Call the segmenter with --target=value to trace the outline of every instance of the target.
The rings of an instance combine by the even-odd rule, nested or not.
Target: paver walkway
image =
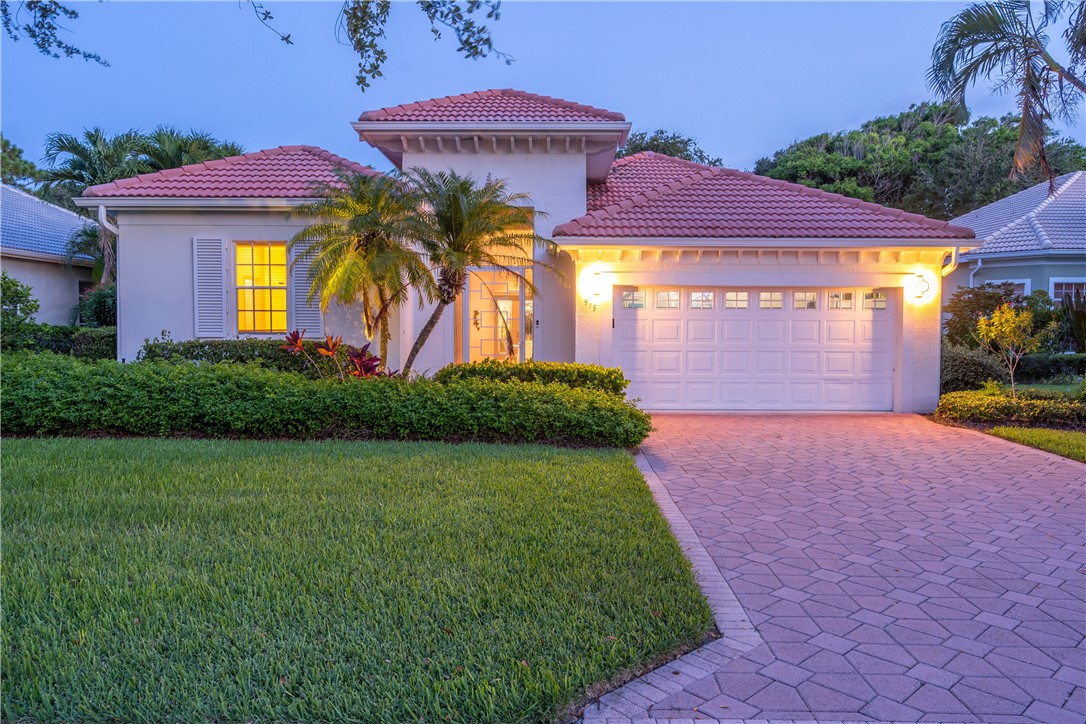
[[[725,637],[610,694],[584,712],[586,722],[650,719],[799,720],[808,721],[1085,722],[1086,714],[1086,466],[971,431],[948,428],[911,415],[657,415],[656,431],[644,447],[650,483],[694,565]]]

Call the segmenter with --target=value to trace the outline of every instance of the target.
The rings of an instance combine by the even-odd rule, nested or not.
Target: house
[[[1055,192],[1050,195],[1047,181],[954,219],[951,223],[973,229],[979,242],[978,246],[962,256],[958,269],[948,277],[944,290],[944,302],[960,287],[973,287],[989,282],[1012,282],[1022,295],[1042,289],[1058,301],[1066,294],[1078,292],[1086,295],[1086,170],[1061,175],[1055,179]]]
[[[375,147],[399,169],[419,167],[507,179],[512,191],[529,193],[539,215],[535,231],[559,243],[560,252],[536,251],[535,294],[490,269],[478,269],[454,314],[445,315],[416,362],[417,371],[434,371],[447,363],[492,357],[568,361],[621,366],[632,381],[629,394],[652,410],[933,410],[938,398],[940,340],[938,300],[944,259],[974,238],[967,228],[784,182],[647,153],[615,160],[631,126],[619,113],[516,90],[490,90],[368,111],[352,124],[361,141]],[[146,339],[168,331],[174,339],[271,335],[298,328],[313,336],[333,332],[351,344],[363,342],[358,310],[333,306],[324,314],[308,305],[305,259],[290,259],[284,244],[307,223],[290,211],[312,194],[313,183],[334,181],[336,169],[373,172],[316,147],[288,146],[141,176],[87,189],[79,205],[102,208],[118,220],[119,357],[133,360]],[[409,304],[395,316],[388,364],[399,367],[432,308]]]
[[[95,225],[84,217],[38,198],[20,189],[4,184],[0,194],[0,266],[11,276],[32,288],[32,295],[41,305],[35,317],[38,322],[59,325],[71,324],[74,309],[82,293],[93,285],[92,274],[93,260],[85,256],[69,257],[67,251],[69,241],[76,232]]]

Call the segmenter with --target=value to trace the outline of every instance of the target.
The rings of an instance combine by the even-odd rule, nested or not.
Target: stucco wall
[[[983,283],[1010,280],[1026,283],[1030,292],[1040,290],[1051,293],[1050,279],[1055,278],[1069,278],[1086,279],[1086,254],[1070,256],[1063,256],[1056,260],[1052,258],[985,259],[975,275],[974,284],[978,286]],[[970,273],[977,263],[963,262],[947,279],[947,283],[944,288],[943,301],[944,305],[959,286],[968,286]]]
[[[120,231],[118,246],[118,296],[119,358],[131,361],[136,358],[146,339],[160,337],[165,331],[175,340],[194,339],[194,303],[193,236],[221,238],[227,243],[240,240],[287,241],[305,226],[304,220],[288,218],[285,212],[253,211],[231,212],[180,212],[122,211],[117,214]],[[361,345],[366,340],[356,310],[332,306],[324,318],[325,331],[344,336],[344,342]],[[236,298],[232,292],[227,292],[228,316],[227,337],[236,337]],[[288,329],[293,324],[288,317]]]
[[[639,262],[595,261],[595,253],[583,250],[577,266],[578,275],[589,266],[601,270],[602,291],[594,305],[579,298],[576,319],[576,357],[578,362],[613,365],[610,339],[613,315],[612,302],[615,285],[726,286],[775,287],[837,287],[878,288],[889,290],[899,318],[895,347],[894,411],[899,412],[931,412],[938,402],[940,357],[939,266],[933,259],[928,263],[874,263],[848,252],[838,261],[815,263],[813,255],[798,256],[785,253],[780,261],[769,255],[756,262],[755,252],[746,252],[746,263],[655,261],[644,259]],[[918,271],[924,271],[937,285],[924,301],[902,292]]]
[[[71,323],[73,310],[79,299],[78,289],[79,281],[91,281],[91,269],[80,266],[74,266],[70,269],[60,262],[16,258],[4,255],[0,260],[0,265],[11,276],[32,287],[32,295],[41,305],[36,317],[37,322],[58,325],[66,325]]]

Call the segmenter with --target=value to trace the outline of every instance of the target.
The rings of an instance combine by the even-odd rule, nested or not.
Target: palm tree
[[[410,289],[415,288],[428,300],[432,300],[433,278],[420,255],[407,245],[408,223],[416,205],[410,189],[395,177],[355,173],[340,175],[341,183],[322,185],[319,200],[298,207],[295,213],[317,219],[291,239],[291,247],[311,256],[309,301],[318,296],[323,312],[333,300],[343,305],[360,304],[365,334],[369,339],[380,338],[380,359],[387,360],[391,311],[408,301]]]
[[[44,188],[46,196],[61,201],[79,196],[89,187],[137,175],[152,170],[143,156],[144,136],[134,129],[111,137],[99,128],[84,130],[82,138],[62,133],[54,133],[47,136],[44,159],[52,166],[44,172],[45,181]],[[114,241],[111,234],[103,227],[99,225],[98,234],[99,250],[103,264],[101,284],[112,282],[115,266]]]
[[[207,132],[190,131],[186,133],[167,125],[160,125],[147,134],[144,152],[149,166],[154,170],[164,170],[242,154],[244,150],[240,145],[230,142],[220,141]]]
[[[409,373],[416,358],[445,311],[463,293],[473,268],[490,267],[516,278],[529,290],[536,291],[531,281],[520,269],[534,265],[532,246],[554,247],[552,242],[532,232],[536,212],[525,204],[531,200],[526,193],[508,193],[506,181],[490,179],[479,186],[472,177],[449,172],[433,172],[423,169],[411,169],[406,177],[417,198],[417,206],[410,221],[410,236],[436,275],[436,307],[416,339],[403,368],[404,374]],[[525,249],[525,242],[530,240],[529,248]]]
[[[946,99],[964,106],[966,89],[982,79],[993,80],[998,93],[1012,90],[1017,94],[1020,113],[1019,136],[1012,167],[1012,177],[1020,176],[1039,163],[1054,190],[1054,176],[1045,153],[1046,120],[1056,116],[1070,123],[1074,121],[1086,86],[1079,68],[1086,60],[1086,3],[1047,0],[1039,17],[1035,18],[1028,0],[1001,0],[970,6],[943,25],[932,54],[932,65],[928,73],[929,85]],[[1069,24],[1063,33],[1070,59],[1066,66],[1056,61],[1047,48],[1049,38],[1045,30],[1066,14]]]

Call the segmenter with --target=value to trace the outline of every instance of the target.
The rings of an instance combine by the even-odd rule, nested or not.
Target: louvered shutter
[[[224,253],[224,243],[222,238],[206,238],[194,237],[193,242],[195,335],[198,338],[224,338],[226,334],[226,296]]]
[[[308,301],[310,285],[308,277],[310,266],[310,255],[294,251],[291,269],[290,308],[288,324],[291,330],[306,330],[308,338],[323,336],[323,318],[319,308],[319,300],[316,296],[311,306]]]

